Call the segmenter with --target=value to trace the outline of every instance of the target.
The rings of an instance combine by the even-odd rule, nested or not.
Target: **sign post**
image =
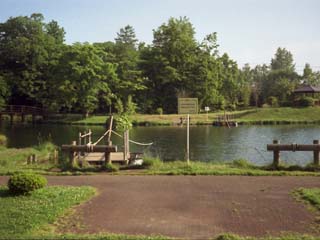
[[[198,98],[178,98],[178,114],[198,114]]]
[[[206,114],[206,119],[208,122],[208,113],[210,110],[211,109],[207,106],[206,105],[205,109],[207,116]]]

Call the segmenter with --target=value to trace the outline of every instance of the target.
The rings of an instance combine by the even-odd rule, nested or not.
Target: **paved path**
[[[320,229],[315,220],[315,213],[309,212],[304,205],[294,200],[290,193],[294,189],[301,187],[320,187],[320,177],[256,177],[234,176],[113,176],[97,175],[93,176],[48,177],[49,183],[53,185],[89,185],[98,188],[99,195],[83,205],[77,208],[76,215],[69,223],[66,228],[79,233],[93,233],[102,232],[132,234],[158,234],[181,238],[206,239],[222,233],[230,232],[241,235],[262,236],[268,234],[276,235],[282,232],[315,233],[315,228]],[[83,226],[79,229],[75,228],[79,220],[80,218]],[[0,176],[0,184],[5,182],[6,178]]]

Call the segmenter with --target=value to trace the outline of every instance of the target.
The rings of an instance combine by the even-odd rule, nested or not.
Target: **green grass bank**
[[[236,121],[240,124],[259,124],[257,125],[266,124],[320,124],[320,107],[290,108],[292,107],[283,107],[279,108],[252,108],[244,110],[229,112],[231,111],[225,112],[234,115]],[[56,115],[52,115],[45,123],[65,124],[84,125],[105,125],[108,116],[94,115],[84,119],[83,116],[79,114],[58,114]],[[136,114],[131,116],[133,124],[137,126],[148,126],[163,125],[167,126],[179,124],[181,115],[175,114],[152,115],[142,114]],[[223,110],[216,112],[210,113],[207,115],[206,113],[194,114],[190,115],[191,119],[191,124],[196,125],[211,125],[216,119],[218,115],[224,114]]]
[[[22,239],[29,238],[31,239],[44,233],[47,234],[54,231],[54,227],[52,225],[57,219],[65,214],[68,209],[85,201],[92,197],[96,192],[94,188],[90,187],[48,187],[34,191],[29,195],[19,195],[17,196],[11,195],[6,187],[0,187],[0,239]]]

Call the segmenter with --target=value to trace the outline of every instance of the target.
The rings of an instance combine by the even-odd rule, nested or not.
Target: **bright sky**
[[[0,22],[6,21],[10,16],[29,15],[35,12],[44,14],[46,21],[55,20],[66,30],[66,43],[81,42],[94,42],[113,41],[120,28],[128,24],[135,28],[138,39],[147,43],[151,43],[153,38],[152,30],[157,28],[171,17],[188,16],[196,31],[196,37],[200,42],[208,33],[217,32],[221,53],[226,52],[241,66],[246,62],[253,66],[257,64],[269,63],[278,47],[285,47],[293,53],[297,70],[300,72],[306,62],[310,63],[314,70],[320,71],[320,33],[319,29],[320,17],[320,0],[270,0],[266,1],[260,0],[205,0],[0,0]]]

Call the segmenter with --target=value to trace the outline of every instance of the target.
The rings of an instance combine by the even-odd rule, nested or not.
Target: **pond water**
[[[278,139],[282,143],[288,143],[311,144],[314,139],[320,139],[320,126],[316,125],[283,125],[269,126],[240,126],[236,128],[230,128],[207,126],[192,126],[190,129],[190,156],[191,160],[205,161],[220,161],[220,162],[243,158],[259,165],[264,165],[272,162],[272,152],[266,152],[266,145],[274,139]],[[93,141],[97,140],[105,131],[105,128],[101,126],[82,126],[60,125],[50,125],[42,124],[38,125],[20,124],[11,125],[3,122],[0,128],[1,133],[7,135],[9,147],[23,147],[32,146],[47,139],[51,139],[56,145],[68,144],[72,141],[78,139],[78,133],[90,129],[93,131]],[[142,151],[165,160],[183,160],[185,157],[186,135],[186,127],[168,127],[160,126],[158,127],[136,127],[130,130],[130,139],[140,142],[153,142],[154,144],[150,147],[143,147],[130,144],[130,151]],[[285,163],[304,165],[312,161],[313,156],[311,152],[281,152],[281,158]],[[122,145],[122,140],[115,136],[112,139],[114,144]]]

